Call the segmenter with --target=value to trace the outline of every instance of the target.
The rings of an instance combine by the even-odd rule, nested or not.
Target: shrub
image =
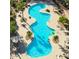
[[[12,0],[10,1],[11,7],[12,7],[16,8],[14,9],[18,11],[19,10],[23,11],[25,7],[26,2],[24,0],[20,0],[20,2],[17,2],[16,0]]]
[[[32,32],[28,31],[27,34],[30,38],[32,36]]]
[[[69,21],[66,17],[62,16],[60,17],[59,18],[59,22],[64,23],[62,24],[66,23],[69,23]]]
[[[29,16],[29,19],[31,19],[31,16]]]
[[[59,39],[58,35],[55,35],[53,39],[54,43],[58,43],[59,41]]]
[[[15,33],[16,29],[16,24],[15,20],[12,20],[11,18],[10,23],[10,33]]]
[[[69,21],[66,17],[62,16],[60,17],[59,18],[59,22],[60,22],[64,25],[67,30],[69,30]]]
[[[46,12],[50,12],[50,10],[48,9],[46,9]]]

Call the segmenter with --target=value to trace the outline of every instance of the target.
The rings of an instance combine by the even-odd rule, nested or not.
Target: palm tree
[[[68,31],[69,29],[69,22],[68,18],[67,18],[63,16],[62,16],[60,17],[59,18],[59,24],[60,22],[63,26],[64,24],[64,26]]]
[[[58,35],[55,35],[53,39],[54,43],[59,43],[59,39]]]
[[[63,46],[59,44],[60,49],[62,50],[63,54],[66,59],[69,59],[69,46],[63,47]]]

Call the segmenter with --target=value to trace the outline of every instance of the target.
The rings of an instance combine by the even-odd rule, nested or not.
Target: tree
[[[19,1],[21,2],[17,2],[16,0],[12,0],[10,1],[11,7],[12,7],[16,10],[19,11],[19,10],[23,11],[25,7],[26,1],[22,0]]]
[[[67,59],[69,59],[69,43],[68,42],[70,41],[67,42],[67,39],[64,47],[63,46],[59,44],[59,48],[60,47],[62,52],[63,52],[64,57]],[[67,43],[67,46],[66,44]]]
[[[60,17],[59,18],[59,22],[63,24],[68,31],[69,29],[69,21],[66,17],[62,16]]]
[[[59,41],[59,39],[58,35],[55,35],[53,39],[54,43],[58,43]]]
[[[63,16],[61,16],[60,18],[59,16],[59,21],[63,23],[64,25],[64,23],[68,23],[69,22],[67,18]]]
[[[32,36],[32,32],[28,31],[27,34],[30,38]]]
[[[28,31],[26,37],[27,41],[29,39],[32,39],[32,32]]]
[[[10,20],[10,33],[15,33],[16,31],[16,23],[14,19],[12,17]]]
[[[50,10],[48,9],[46,9],[46,12],[50,12]]]

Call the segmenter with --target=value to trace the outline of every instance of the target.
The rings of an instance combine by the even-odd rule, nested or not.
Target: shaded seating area
[[[25,45],[22,40],[22,37],[18,36],[14,36],[16,37],[11,37],[10,41],[11,40],[10,46],[11,45],[10,49],[11,47],[10,51],[11,49],[11,53],[15,53],[17,56],[19,52],[20,54],[25,53]]]

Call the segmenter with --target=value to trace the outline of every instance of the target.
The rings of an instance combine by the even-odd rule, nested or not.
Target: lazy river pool
[[[49,42],[49,38],[48,40],[49,36],[53,33],[51,32],[54,32],[54,29],[49,28],[47,25],[47,21],[50,19],[51,15],[49,14],[40,12],[40,10],[44,9],[46,6],[45,4],[39,3],[34,5],[33,5],[29,8],[29,12],[28,10],[30,16],[34,18],[36,21],[37,22],[33,23],[30,27],[33,33],[34,33],[34,37],[32,42],[27,46],[26,50],[28,55],[32,57],[38,57],[48,55],[53,49],[53,48]]]

